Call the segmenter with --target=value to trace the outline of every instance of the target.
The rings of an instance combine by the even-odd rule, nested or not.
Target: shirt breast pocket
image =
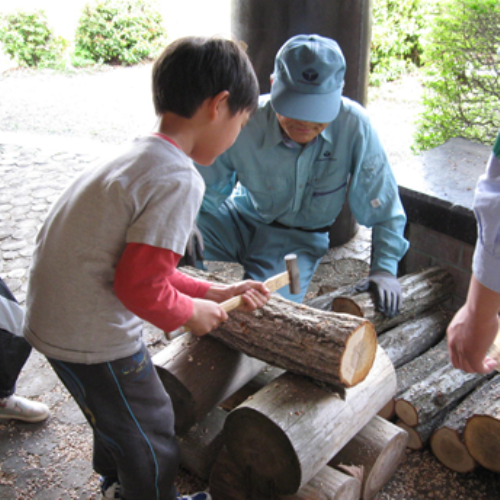
[[[270,216],[277,211],[282,212],[284,207],[288,206],[292,197],[291,185],[290,180],[286,177],[270,170],[264,175],[257,175],[245,176],[240,179],[241,184],[246,188],[251,198],[255,209],[263,215]]]

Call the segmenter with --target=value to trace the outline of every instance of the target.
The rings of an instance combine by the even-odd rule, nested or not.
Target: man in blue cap
[[[329,228],[339,214],[347,196],[351,211],[359,223],[372,228],[372,262],[369,276],[358,285],[359,290],[373,289],[378,309],[388,316],[397,314],[401,304],[401,289],[396,277],[398,263],[410,246],[403,236],[406,219],[394,177],[382,145],[363,108],[358,104],[342,96],[345,71],[345,59],[339,46],[334,40],[316,35],[298,35],[287,41],[276,55],[270,95],[261,96],[259,108],[233,146],[217,159],[211,168],[199,169],[206,182],[206,193],[197,224],[204,238],[204,259],[214,261],[238,262],[243,266],[247,277],[262,281],[284,270],[284,254],[297,253],[302,290],[300,295],[292,295],[284,288],[280,290],[281,295],[291,300],[302,301],[317,266],[329,248]]]

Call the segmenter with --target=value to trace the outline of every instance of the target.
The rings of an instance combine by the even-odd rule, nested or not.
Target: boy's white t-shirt
[[[142,320],[126,309],[113,292],[115,268],[127,244],[133,242],[165,248],[182,255],[203,197],[204,183],[189,157],[170,143],[158,137],[151,136],[138,139],[119,157],[98,167],[87,170],[68,187],[51,209],[38,235],[29,278],[24,329],[25,338],[38,350],[49,357],[65,361],[89,364],[115,360],[134,354],[141,345]]]

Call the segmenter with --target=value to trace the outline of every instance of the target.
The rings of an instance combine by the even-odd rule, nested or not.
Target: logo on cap
[[[316,70],[312,68],[309,68],[302,72],[303,79],[309,82],[311,82],[315,81],[319,76],[319,75]]]

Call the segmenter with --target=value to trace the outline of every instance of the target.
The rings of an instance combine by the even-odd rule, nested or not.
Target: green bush
[[[61,57],[63,52],[68,45],[67,41],[60,37],[54,37],[47,23],[46,14],[42,11],[29,12],[23,11],[18,11],[13,13],[7,14],[2,18],[0,25],[0,40],[4,47],[5,52],[21,66],[36,67],[47,67],[55,65]]]
[[[131,65],[154,56],[163,43],[165,35],[161,16],[147,0],[98,0],[92,4],[87,4],[79,21],[75,37],[75,60],[83,61],[88,60],[99,63]]]
[[[371,50],[370,61],[370,83],[378,86],[381,82],[395,80],[410,69],[421,65],[422,39],[425,34],[427,23],[426,19],[430,10],[437,0],[374,0]]]
[[[458,136],[488,144],[492,144],[500,127],[500,60],[496,52],[500,45],[500,2],[496,0],[443,0],[439,6],[439,12],[433,19],[428,45],[425,50],[426,78],[424,85],[424,110],[418,120],[415,141],[415,149],[427,149],[440,145],[450,138]]]

